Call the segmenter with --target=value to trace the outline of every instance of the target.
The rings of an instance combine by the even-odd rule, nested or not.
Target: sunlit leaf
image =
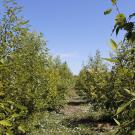
[[[26,133],[26,130],[24,126],[23,125],[19,125],[21,126],[18,126],[18,131],[19,129],[22,133]]]
[[[4,64],[5,60],[3,59],[1,59],[0,62],[0,64]]]
[[[120,126],[120,122],[114,118],[114,120],[118,126]]]
[[[135,92],[133,92],[127,89],[124,89],[127,93],[135,97]]]
[[[0,97],[5,96],[5,93],[4,92],[0,92]]]
[[[111,47],[113,50],[117,50],[118,46],[116,42],[112,39],[110,40],[111,46]]]
[[[128,103],[123,103],[117,110],[116,115],[117,115],[125,110],[127,106],[129,106],[134,100],[135,102],[135,98],[133,98],[133,99],[127,102]]]
[[[106,58],[102,58],[105,60],[109,62],[116,63],[120,61],[116,59]]]
[[[12,131],[9,129],[8,129],[6,133],[6,135],[14,135]]]
[[[7,127],[13,126],[12,125],[12,123],[7,120],[1,120],[0,123],[0,125]]]
[[[111,7],[109,10],[108,8],[105,12],[104,10],[104,15],[107,15],[111,13],[112,11]]]
[[[118,14],[115,19],[117,25],[118,23],[119,26],[123,26],[125,24],[126,20],[126,18],[124,14]]]
[[[115,5],[117,1],[118,0],[111,0],[112,4]]]

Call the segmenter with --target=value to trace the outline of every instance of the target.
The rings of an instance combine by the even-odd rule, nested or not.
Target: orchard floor
[[[72,98],[69,102],[59,113],[53,112],[48,112],[38,113],[32,117],[29,123],[34,123],[28,125],[31,127],[31,131],[30,135],[112,135],[115,131],[116,127],[114,122],[110,120],[109,116],[104,116],[103,112],[94,112],[91,105],[89,105],[86,101],[78,99],[78,97],[74,98]]]

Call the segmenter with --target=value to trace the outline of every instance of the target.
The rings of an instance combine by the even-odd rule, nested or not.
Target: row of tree
[[[89,62],[83,67],[77,79],[76,86],[76,90],[93,104],[96,109],[106,109],[111,115],[114,119],[114,120],[119,126],[118,130],[116,132],[117,134],[124,135],[135,134],[135,24],[132,20],[132,19],[135,15],[135,13],[133,13],[126,18],[125,14],[120,13],[120,11],[117,4],[117,0],[111,0],[111,1],[114,7],[115,6],[118,13],[115,19],[115,24],[114,28],[112,32],[116,32],[116,35],[118,35],[120,30],[121,30],[125,31],[125,35],[122,41],[117,44],[114,40],[111,39],[111,46],[113,50],[113,55],[112,53],[111,58],[107,58],[103,59],[106,60],[112,63],[112,68],[108,68],[106,64],[104,64],[103,60],[100,56],[99,50],[98,52],[97,50],[96,56],[92,58],[89,58]],[[111,13],[112,9],[109,9],[104,12],[105,15]]]
[[[47,110],[57,110],[65,104],[66,100],[66,96],[67,90],[71,87],[73,76],[68,67],[66,63],[61,62],[60,58],[53,58],[49,53],[44,39],[42,34],[38,34],[30,30],[28,25],[28,21],[25,21],[22,16],[21,18],[18,13],[21,11],[21,7],[19,7],[15,1],[9,0],[11,1],[5,0],[4,3],[4,7],[3,14],[0,15],[0,134],[5,135],[13,135],[26,134],[27,131],[29,131],[29,127],[26,128],[24,123],[26,122],[29,116],[36,112]]]
[[[36,112],[40,112],[46,110],[54,110],[58,111],[66,102],[66,96],[69,88],[70,90],[74,81],[73,76],[66,63],[61,62],[60,57],[54,58],[49,54],[43,35],[32,32],[29,27],[28,22],[18,15],[21,9],[14,0],[4,0],[4,10],[0,17],[0,134],[13,135],[25,134],[29,131],[29,127],[26,128],[25,125],[29,117]],[[126,31],[123,41],[118,44],[112,39],[111,42],[114,52],[111,58],[104,59],[113,63],[112,69],[104,63],[99,51],[97,51],[95,57],[90,57],[88,62],[82,69],[76,79],[76,83],[75,87],[79,94],[90,101],[94,106],[95,109],[103,109],[109,112],[119,126],[117,133],[123,135],[134,134],[135,130],[135,104],[134,106],[135,98],[135,35],[134,22],[130,20],[135,16],[135,13],[131,14],[127,19],[119,10],[117,4],[117,0],[111,0],[113,6],[116,6],[118,13],[115,19],[115,25],[113,31],[116,31],[116,36],[121,29]],[[104,14],[109,14],[113,9],[108,9]]]

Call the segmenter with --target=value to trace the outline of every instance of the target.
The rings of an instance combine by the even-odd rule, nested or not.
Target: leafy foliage
[[[103,68],[103,64],[99,62],[96,62],[98,57],[97,56],[95,60],[92,64],[92,61],[86,66],[82,69],[78,77],[76,84],[76,89],[80,91],[83,95],[89,99],[94,106],[95,107],[104,109],[105,107],[110,113],[114,117],[114,121],[118,124],[119,127],[115,134],[124,135],[130,134],[134,134],[135,128],[134,123],[135,125],[135,108],[134,104],[135,96],[135,92],[134,94],[135,86],[135,37],[134,35],[135,31],[134,26],[134,22],[130,19],[135,16],[133,12],[128,18],[122,13],[120,11],[117,5],[117,1],[111,1],[113,5],[114,6],[115,6],[118,13],[115,18],[115,24],[113,29],[111,33],[116,32],[116,35],[118,35],[120,30],[122,30],[126,31],[123,41],[118,44],[112,39],[110,40],[111,42],[111,48],[112,48],[114,52],[111,57],[112,58],[105,58],[103,59],[113,63],[112,68],[109,72],[108,70]],[[105,16],[111,12],[111,9],[104,11]],[[99,67],[100,68],[95,68],[95,67]],[[92,66],[95,65],[97,66]]]
[[[25,21],[18,13],[20,13],[21,9],[14,0],[4,0],[4,10],[0,17],[0,134],[5,135],[23,135],[31,132],[30,128],[38,116],[34,117],[38,114],[42,117],[43,111],[59,111],[65,104],[67,100],[67,92],[72,89],[74,84],[74,78],[66,62],[62,62],[59,57],[53,58],[49,53],[44,39],[42,33],[38,34],[29,30],[29,21]],[[123,41],[118,44],[112,39],[110,40],[112,48],[114,52],[111,58],[101,58],[99,50],[94,57],[90,57],[88,62],[82,69],[76,79],[75,88],[80,96],[90,101],[91,104],[94,105],[94,109],[106,109],[114,118],[114,120],[119,126],[117,133],[121,135],[134,134],[135,132],[135,92],[134,93],[135,87],[135,24],[132,20],[135,16],[135,12],[127,17],[122,13],[120,11],[117,4],[118,0],[111,0],[112,6],[116,6],[117,13],[114,26],[112,33],[115,32],[117,36],[120,30],[124,30],[125,34]],[[107,65],[103,63],[103,59],[113,63],[112,69],[108,69]],[[105,15],[112,13],[112,7],[104,12]],[[77,130],[75,131],[78,135],[81,132]],[[33,128],[38,128],[39,125],[35,125],[38,126]],[[28,127],[24,126],[28,124]]]
[[[134,70],[135,72],[134,63],[135,55],[134,50],[132,50],[134,47],[134,43],[130,44],[127,42],[128,43],[120,44],[119,49],[117,49],[117,53],[115,55],[115,59],[116,59],[120,60],[113,66],[111,78],[112,82],[113,82],[111,86],[110,87],[112,90],[110,94],[111,96],[108,94],[110,101],[112,108],[114,107],[115,110],[117,110],[115,115],[120,122],[122,127],[120,130],[120,133],[123,134],[129,134],[130,131],[134,129],[133,123],[134,123],[134,85],[135,87]]]
[[[112,59],[118,60],[112,68],[111,77],[112,84],[110,86],[111,92],[108,92],[108,97],[111,108],[115,110],[116,112],[114,116],[117,119],[114,119],[115,121],[119,126],[120,127],[117,133],[121,135],[134,134],[134,129],[135,129],[134,125],[135,121],[134,117],[135,111],[134,113],[135,108],[134,103],[135,97],[134,99],[135,81],[135,42],[134,30],[135,32],[134,26],[134,22],[130,19],[135,16],[133,12],[127,19],[126,16],[120,12],[116,2],[115,5],[117,9],[118,14],[115,19],[115,25],[113,31],[113,32],[116,31],[116,35],[118,35],[120,29],[121,30],[125,30],[126,32],[123,42],[119,43],[119,46],[115,47],[114,57],[113,55]]]
[[[108,8],[105,12],[104,10],[104,15],[107,15],[111,13],[112,11],[111,7],[109,10]]]
[[[34,32],[30,32],[28,25],[28,21],[24,21],[18,14],[21,9],[15,2],[11,0],[12,1],[5,1],[4,6],[5,6],[5,10],[3,14],[0,19],[0,45],[1,43],[0,50],[0,134],[6,134],[10,135],[15,134],[19,135],[20,134],[26,134],[29,129],[29,127],[26,128],[24,122],[25,124],[27,120],[33,113],[38,112],[45,110],[58,110],[64,104],[66,99],[65,97],[69,87],[71,83],[72,78],[72,74],[69,69],[66,63],[57,64],[55,60],[51,58],[48,52],[45,41],[42,34],[38,34]]]
[[[80,92],[80,93],[84,93],[85,97],[93,104],[94,104],[95,108],[99,109],[100,108],[104,108],[104,105],[107,99],[106,95],[108,84],[109,74],[110,74],[108,70],[106,65],[104,64],[103,64],[101,56],[99,50],[98,52],[97,50],[96,55],[94,58],[90,57],[89,60],[88,64],[84,67],[80,73],[76,83],[76,90]]]

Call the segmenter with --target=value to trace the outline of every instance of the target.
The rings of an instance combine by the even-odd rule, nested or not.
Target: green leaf
[[[111,7],[110,9],[108,9],[104,11],[104,15],[107,15],[111,13],[112,11]]]
[[[15,106],[19,109],[23,111],[27,111],[27,107],[20,104],[15,104]]]
[[[5,93],[4,92],[0,92],[0,97],[5,96]]]
[[[5,60],[3,59],[1,59],[0,62],[0,64],[4,64]]]
[[[128,32],[133,30],[134,28],[134,23],[132,22],[128,22],[130,23],[125,23],[124,28],[123,26],[124,30],[128,31]]]
[[[3,103],[0,103],[0,107],[4,109],[5,109],[5,107]]]
[[[129,16],[130,19],[135,16],[135,13],[134,13],[130,15]]]
[[[111,0],[111,1],[114,6],[117,2],[117,0]]]
[[[9,117],[12,117],[10,119],[19,117],[20,115],[15,113]]]
[[[127,93],[135,97],[135,93],[127,89],[124,89]]]
[[[19,22],[19,25],[25,25],[29,23],[28,19],[27,21],[23,21]]]
[[[116,59],[106,58],[102,58],[105,60],[110,62],[115,63],[119,62],[120,61]]]
[[[118,46],[116,42],[112,39],[110,40],[111,46],[111,47],[113,50],[117,50]]]
[[[12,123],[7,120],[1,120],[0,123],[0,125],[7,127],[11,127],[12,125]]]
[[[120,122],[114,118],[113,118],[117,125],[120,126]]]
[[[6,135],[14,135],[12,131],[9,129],[8,130],[6,133]]]
[[[4,113],[0,113],[0,119],[5,119],[5,114]]]
[[[117,24],[122,27],[122,25],[123,27],[126,21],[126,18],[124,14],[118,14],[115,19],[116,23]]]
[[[19,125],[21,126],[18,126],[18,131],[19,129],[22,133],[26,133],[26,130],[24,126],[23,125]]]
[[[6,101],[11,104],[15,104],[16,103],[10,100]]]
[[[124,111],[122,110],[125,110],[127,106],[129,106],[134,100],[135,102],[135,98],[131,99],[133,100],[128,101],[128,102],[121,105],[117,110],[116,114],[114,115],[117,115],[122,112]]]
[[[135,135],[135,130],[132,130],[131,133],[131,135]]]
[[[132,48],[130,49],[125,52],[124,51],[124,55],[128,55],[130,53],[135,51],[135,48]]]

